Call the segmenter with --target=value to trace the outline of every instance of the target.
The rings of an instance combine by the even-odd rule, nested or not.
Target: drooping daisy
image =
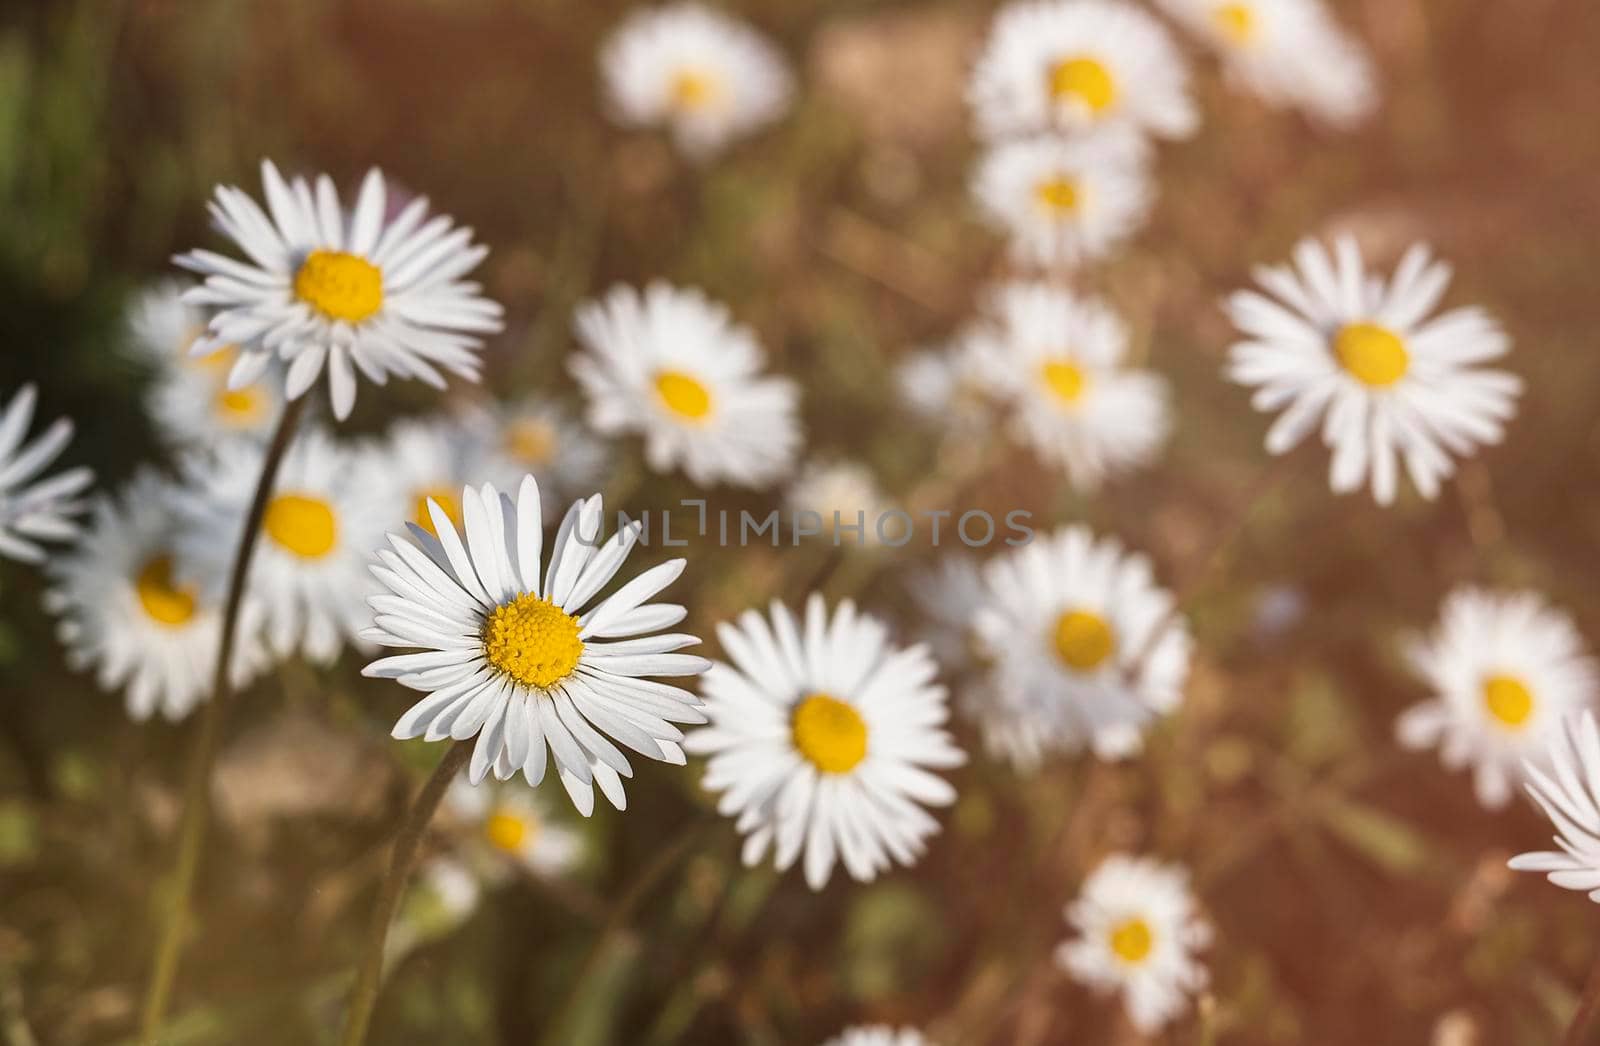
[[[69,551],[51,558],[47,568],[52,584],[44,599],[48,610],[60,617],[58,632],[74,670],[95,670],[98,685],[110,692],[126,687],[126,708],[131,717],[141,721],[157,711],[172,721],[186,716],[212,689],[223,608],[205,586],[180,579],[174,542],[174,486],[151,468],[141,469],[117,495],[97,498],[86,530]],[[242,606],[231,669],[232,685],[242,688],[264,664],[257,604],[248,598]]]
[[[1370,62],[1364,50],[1333,21],[1322,0],[1158,0],[1162,7],[1220,55],[1230,76],[1272,105],[1299,107],[1314,118],[1337,127],[1349,127],[1370,113],[1378,100]]]
[[[727,310],[698,291],[654,282],[641,293],[629,286],[615,286],[602,298],[577,309],[575,330],[586,351],[572,358],[571,369],[588,398],[588,423],[607,436],[636,430],[644,434],[646,459],[651,469],[660,472],[680,467],[694,484],[705,486],[723,482],[746,487],[767,487],[789,473],[802,441],[796,416],[799,389],[789,379],[758,376],[765,357],[752,332],[733,322]]]
[[[363,635],[381,646],[422,648],[420,652],[385,657],[365,666],[364,675],[390,679],[428,694],[400,717],[392,731],[396,738],[475,740],[468,777],[476,785],[492,770],[501,781],[521,771],[532,785],[542,781],[550,758],[574,803],[584,817],[592,814],[595,783],[618,810],[626,806],[621,777],[632,777],[632,768],[614,741],[651,759],[683,764],[678,723],[704,722],[696,696],[647,677],[696,675],[707,667],[706,659],[676,651],[699,641],[687,634],[659,634],[686,616],[681,605],[646,603],[681,573],[686,562],[678,558],[648,569],[596,603],[596,595],[613,580],[638,537],[637,523],[600,542],[604,508],[599,494],[572,505],[556,534],[547,569],[542,571],[543,516],[537,482],[525,475],[514,503],[490,484],[462,490],[462,532],[436,503],[430,506],[435,533],[410,525],[410,541],[393,533],[371,570],[388,592],[370,599],[377,616]]]
[[[965,338],[957,338],[948,346],[914,353],[896,367],[895,380],[900,398],[917,416],[942,428],[965,434],[970,430],[986,426],[992,410],[985,384],[981,379],[980,361],[976,359]]]
[[[1124,366],[1129,341],[1126,327],[1115,313],[1096,301],[1080,299],[1057,285],[1016,281],[1002,286],[992,295],[987,312],[988,322],[975,328],[971,341],[982,372],[996,398],[1009,405],[1012,433],[1048,463],[1064,469],[1074,487],[1092,490],[1105,478],[1149,463],[1164,442],[1169,429],[1166,385],[1156,374]]]
[[[472,245],[472,232],[441,215],[426,221],[428,200],[415,197],[391,221],[387,214],[389,195],[382,175],[375,168],[365,177],[353,210],[345,213],[331,179],[323,174],[312,184],[300,176],[286,183],[270,160],[261,164],[268,212],[237,187],[219,186],[208,209],[216,225],[249,256],[244,262],[203,249],[177,256],[176,263],[204,277],[204,285],[185,293],[184,301],[216,311],[192,351],[202,355],[231,344],[241,350],[228,378],[229,388],[242,388],[263,375],[274,357],[284,360],[287,397],[297,399],[327,367],[333,412],[341,420],[350,414],[356,395],[356,370],[378,385],[394,374],[444,387],[443,370],[476,382],[481,336],[501,330],[501,307],[481,295],[478,284],[461,279],[487,255],[487,247]]]
[[[1140,749],[1143,731],[1157,716],[1172,712],[1182,700],[1192,643],[1185,621],[1177,614],[1172,595],[1155,584],[1150,563],[1143,555],[1126,553],[1115,539],[1096,539],[1086,528],[1074,525],[996,558],[984,569],[988,597],[973,618],[978,637],[994,657],[990,690],[1007,698],[1006,715],[1022,716],[1050,749],[1073,753],[1087,745],[1101,758],[1124,758]]]
[[[718,638],[731,663],[715,662],[702,680],[711,725],[688,734],[686,750],[710,757],[703,784],[720,794],[719,813],[737,817],[737,829],[746,836],[741,856],[746,865],[756,865],[772,847],[779,871],[790,868],[803,851],[805,881],[816,891],[827,883],[837,859],[857,881],[870,881],[894,863],[913,865],[940,825],[923,807],[949,805],[957,794],[948,782],[930,771],[958,766],[965,758],[943,726],[947,716],[945,688],[937,683],[935,664],[923,646],[897,647],[890,642],[886,626],[845,600],[830,617],[820,594],[807,600],[803,621],[775,602],[768,619],[751,609],[718,628]]]
[[[1388,281],[1367,273],[1354,240],[1341,237],[1331,254],[1315,240],[1303,240],[1294,251],[1294,267],[1261,267],[1254,275],[1272,297],[1253,291],[1238,291],[1227,301],[1227,312],[1247,339],[1232,346],[1227,374],[1235,382],[1256,388],[1251,404],[1261,411],[1283,410],[1266,437],[1268,453],[1281,454],[1296,445],[1321,422],[1322,439],[1333,451],[1329,484],[1338,494],[1353,491],[1368,481],[1379,504],[1394,501],[1401,462],[1421,495],[1432,499],[1456,466],[1452,457],[1470,456],[1478,446],[1497,442],[1514,411],[1522,381],[1514,375],[1478,366],[1506,354],[1510,341],[1491,316],[1478,307],[1457,308],[1429,318],[1449,284],[1450,266],[1432,261],[1425,245],[1412,246]]]
[[[315,663],[332,663],[346,640],[355,639],[371,618],[364,599],[374,589],[365,571],[366,557],[381,544],[385,526],[402,513],[401,498],[385,468],[367,450],[342,446],[317,429],[298,437],[285,456],[264,515],[248,581],[248,591],[260,602],[266,646],[279,658],[298,652]],[[191,565],[196,577],[222,579],[228,575],[247,508],[253,496],[262,461],[262,449],[252,444],[220,444],[212,455],[194,455],[185,463],[186,483],[177,498],[179,563]]]
[[[582,854],[582,841],[578,833],[552,819],[534,790],[488,782],[475,785],[463,773],[449,786],[444,799],[445,811],[456,820],[467,825],[484,848],[494,855],[509,859],[540,875],[557,876],[571,869]]]
[[[608,101],[616,121],[628,126],[667,127],[678,149],[692,157],[703,157],[779,118],[787,108],[794,88],[783,56],[760,34],[741,22],[695,2],[633,11],[601,49],[600,60]]]
[[[1163,138],[1184,138],[1194,132],[1199,119],[1188,92],[1188,74],[1181,55],[1159,22],[1139,8],[1119,0],[1026,0],[1004,6],[996,17],[984,49],[974,69],[968,93],[980,137],[991,140],[1048,131],[1075,132],[1097,127],[1120,126]]]
[[[1411,748],[1438,747],[1445,766],[1455,769],[1471,765],[1477,799],[1490,809],[1503,806],[1522,777],[1523,763],[1537,760],[1551,746],[1563,720],[1579,709],[1593,707],[1600,690],[1600,671],[1571,620],[1532,592],[1496,593],[1467,588],[1454,591],[1445,602],[1437,628],[1425,642],[1414,643],[1408,653],[1413,666],[1435,695],[1405,712],[1396,724],[1400,741]]]
[[[549,522],[554,523],[563,505],[600,486],[606,469],[608,448],[579,424],[564,404],[531,395],[509,403],[480,408],[469,412],[465,422],[478,439],[483,460],[481,480],[509,490],[516,486],[523,475],[532,474],[538,482]]]
[[[886,1025],[874,1025],[872,1026],[859,1026],[848,1029],[826,1042],[822,1046],[930,1046],[929,1041],[919,1031],[909,1028],[896,1028]]]
[[[1183,867],[1120,854],[1108,856],[1086,880],[1078,897],[1066,908],[1066,918],[1077,936],[1058,947],[1057,962],[1077,980],[1102,993],[1120,992],[1130,1020],[1143,1033],[1151,1034],[1183,1013],[1192,995],[1204,989],[1209,976],[1194,954],[1208,945],[1213,932],[1198,912]]]
[[[24,443],[37,399],[36,388],[31,384],[23,386],[0,412],[0,555],[32,564],[43,560],[45,551],[38,542],[70,540],[80,531],[73,518],[83,511],[83,502],[76,497],[90,485],[94,475],[87,467],[75,467],[47,478],[37,478],[60,454],[72,437],[73,423],[67,418],[58,419],[36,438]]]
[[[813,461],[804,466],[787,492],[786,503],[792,514],[815,513],[821,522],[821,531],[836,545],[876,545],[883,541],[903,543],[914,523],[883,515],[887,501],[870,469],[861,463],[845,461]],[[880,519],[883,525],[883,534],[879,534]]]
[[[1511,869],[1546,873],[1548,881],[1562,888],[1587,892],[1590,900],[1600,904],[1600,798],[1600,734],[1593,711],[1587,708],[1546,733],[1544,749],[1525,767],[1527,790],[1557,829],[1554,841],[1560,850],[1528,852],[1515,856],[1508,862]]]
[[[1136,140],[1113,132],[1072,139],[1051,135],[1019,139],[992,145],[983,156],[973,178],[972,191],[986,222],[1009,236],[1011,256],[1017,264],[1047,267],[1074,266],[1103,256],[1138,230],[1148,214],[1152,200],[1147,160]]]
[[[430,500],[438,504],[455,525],[460,526],[462,521],[458,492],[470,482],[480,481],[486,471],[486,457],[476,433],[467,425],[450,416],[440,416],[427,419],[405,419],[392,425],[378,453],[391,482],[397,487],[407,506],[406,520],[432,532],[433,525],[428,506]]]

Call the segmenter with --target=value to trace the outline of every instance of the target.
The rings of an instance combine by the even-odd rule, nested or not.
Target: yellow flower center
[[[530,465],[543,465],[552,460],[555,454],[557,443],[557,436],[554,426],[542,419],[522,419],[512,423],[508,428],[505,438],[505,449],[517,460]]]
[[[1505,675],[1494,675],[1483,682],[1483,700],[1491,716],[1505,727],[1514,729],[1522,727],[1534,710],[1534,699],[1528,688],[1518,679]]]
[[[159,554],[147,561],[137,574],[135,585],[138,598],[146,613],[157,622],[171,626],[183,625],[193,616],[196,606],[196,595],[192,589],[179,587],[174,583],[172,574],[173,564],[171,555]]]
[[[1220,4],[1212,12],[1212,22],[1217,31],[1232,44],[1242,46],[1252,42],[1256,32],[1256,21],[1254,12],[1248,4],[1236,2]]]
[[[1153,946],[1153,937],[1148,923],[1140,917],[1132,917],[1117,924],[1111,931],[1109,941],[1113,953],[1122,961],[1129,964],[1137,964],[1148,958]]]
[[[1117,89],[1111,74],[1101,62],[1089,57],[1077,57],[1056,63],[1049,73],[1049,90],[1057,100],[1076,99],[1097,115],[1112,105],[1116,99]]]
[[[1408,372],[1409,356],[1402,338],[1382,326],[1365,322],[1347,324],[1335,335],[1334,348],[1341,365],[1354,377],[1368,386],[1379,388],[1393,385]]]
[[[1109,624],[1097,614],[1081,610],[1072,610],[1062,614],[1057,621],[1054,637],[1055,649],[1064,663],[1077,671],[1086,672],[1094,670],[1112,655],[1115,645],[1115,637]]]
[[[1052,360],[1041,365],[1039,373],[1040,379],[1046,389],[1067,405],[1075,405],[1082,399],[1087,387],[1088,379],[1082,369],[1072,362],[1061,360]]]
[[[294,291],[297,297],[328,318],[355,324],[367,319],[379,310],[383,303],[383,277],[380,269],[361,257],[350,253],[326,250],[315,250],[305,258],[295,276]]]
[[[238,390],[223,389],[216,397],[215,410],[224,425],[233,428],[248,428],[259,424],[267,413],[267,396],[260,387],[250,386]]]
[[[579,637],[579,621],[551,602],[531,593],[526,593],[496,608],[485,627],[484,636],[485,653],[489,663],[525,686],[548,688],[570,675],[578,665],[584,646]]]
[[[485,825],[485,834],[490,843],[497,848],[508,853],[519,853],[531,835],[536,831],[537,825],[528,817],[522,814],[498,808],[488,818]]]
[[[427,504],[430,499],[436,502],[449,519],[459,529],[462,525],[461,507],[458,498],[452,494],[451,489],[442,486],[425,488],[417,492],[414,501],[414,521],[425,530],[437,537],[438,533],[433,523]]]
[[[1080,196],[1077,181],[1064,175],[1056,175],[1042,181],[1036,185],[1034,191],[1036,200],[1045,209],[1060,215],[1069,214],[1076,211],[1079,205]]]
[[[848,772],[861,762],[867,751],[868,731],[864,720],[852,706],[828,694],[818,692],[806,696],[794,710],[792,718],[792,735],[795,748],[821,772],[837,774]]]
[[[673,105],[681,110],[690,111],[702,109],[716,102],[722,93],[721,83],[717,78],[701,70],[687,68],[677,72],[672,81],[671,94]]]
[[[668,409],[686,419],[698,421],[705,418],[711,411],[711,395],[703,384],[693,377],[680,371],[665,370],[658,373],[655,378],[655,385],[658,395]]]
[[[275,543],[292,553],[306,559],[321,558],[333,550],[337,542],[338,524],[334,510],[326,500],[310,495],[288,493],[278,495],[269,503],[263,519],[263,529]]]

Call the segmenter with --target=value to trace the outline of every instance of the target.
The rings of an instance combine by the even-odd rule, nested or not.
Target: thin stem
[[[458,740],[451,746],[411,805],[396,837],[390,863],[375,903],[362,959],[340,1040],[341,1046],[359,1046],[364,1042],[380,989],[383,960],[389,927],[415,866],[422,839],[430,822],[448,787],[471,756],[474,740]]]
[[[254,495],[243,524],[229,579],[210,700],[202,704],[198,730],[187,764],[177,860],[170,885],[165,916],[152,961],[152,971],[142,1010],[140,1041],[147,1046],[153,1044],[164,1019],[180,959],[190,902],[209,819],[209,785],[226,705],[232,691],[231,666],[239,615],[249,567],[278,470],[308,400],[305,396],[287,403],[264,456]]]
[[[1562,1040],[1562,1046],[1581,1046],[1589,1040],[1589,1032],[1600,1013],[1600,957],[1597,958],[1591,972],[1578,1007]]]

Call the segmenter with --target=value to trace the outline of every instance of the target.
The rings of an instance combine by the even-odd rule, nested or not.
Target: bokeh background
[[[1530,1044],[1554,1042],[1595,950],[1597,916],[1586,899],[1504,870],[1509,853],[1542,846],[1549,828],[1522,804],[1492,815],[1477,807],[1467,779],[1393,743],[1394,717],[1423,694],[1397,655],[1458,582],[1540,589],[1600,642],[1596,275],[1600,270],[1600,7],[1585,0],[1343,0],[1336,13],[1374,52],[1383,106],[1362,130],[1331,135],[1234,91],[1195,53],[1205,126],[1193,141],[1160,147],[1158,210],[1138,241],[1088,278],[1131,322],[1140,354],[1175,384],[1178,428],[1161,463],[1086,499],[1016,450],[973,477],[959,471],[973,449],[914,426],[893,403],[893,365],[960,327],[981,287],[1005,273],[1002,245],[977,225],[965,189],[974,149],[961,92],[990,4],[762,0],[737,10],[781,43],[804,85],[791,117],[704,167],[682,162],[658,135],[617,131],[603,117],[593,53],[624,5],[540,0],[11,1],[0,10],[0,390],[37,380],[46,412],[77,419],[70,460],[92,463],[107,486],[163,453],[140,407],[146,374],[121,351],[123,304],[191,244],[213,244],[202,203],[218,180],[255,188],[260,157],[352,185],[373,163],[474,228],[493,250],[480,274],[510,321],[486,352],[487,391],[576,397],[565,368],[572,304],[614,282],[662,277],[703,287],[758,331],[777,369],[801,380],[810,452],[867,461],[896,499],[1034,512],[1039,526],[1082,519],[1155,557],[1160,578],[1186,596],[1200,644],[1186,704],[1128,764],[1057,761],[1030,779],[986,758],[969,723],[960,799],[924,862],[866,887],[839,877],[817,896],[795,876],[738,870],[733,826],[711,815],[695,769],[641,765],[626,815],[603,808],[584,825],[590,859],[564,884],[519,877],[491,888],[463,926],[417,941],[391,973],[372,1038],[381,1044],[815,1043],[858,1020],[916,1023],[943,1044],[1139,1042],[1117,1011],[1051,972],[1061,907],[1102,854],[1120,848],[1187,863],[1217,934],[1211,996],[1161,1042]],[[234,702],[216,784],[217,813],[167,1043],[251,1045],[328,1041],[397,811],[439,751],[386,739],[406,694],[357,676],[351,655],[328,672],[289,664]],[[64,668],[33,570],[0,567],[0,1042],[119,1043],[131,1036],[177,810],[188,725],[129,723],[119,701]],[[1323,450],[1302,447],[1270,484],[1261,420],[1219,374],[1230,332],[1216,301],[1306,233],[1353,231],[1384,265],[1421,238],[1457,265],[1450,303],[1483,302],[1509,328],[1527,391],[1507,442],[1472,461],[1435,504],[1406,496],[1392,511],[1327,493]],[[919,616],[898,580],[931,553],[913,547],[831,569],[817,549],[695,550],[678,590],[694,632],[774,595],[794,601],[820,575],[831,597],[854,592],[911,639]],[[613,486],[629,508],[663,506],[695,493],[679,479],[640,479],[637,443],[620,444]],[[359,401],[355,433],[439,404],[423,385]],[[769,496],[719,494],[715,505],[764,509]]]

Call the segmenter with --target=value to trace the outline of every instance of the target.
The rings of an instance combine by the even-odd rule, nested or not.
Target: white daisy
[[[483,458],[482,475],[476,478],[510,490],[523,475],[532,474],[539,484],[548,522],[554,523],[562,505],[601,486],[609,459],[607,446],[581,426],[565,405],[536,396],[527,396],[512,402],[474,409],[467,414],[466,423],[478,440]]]
[[[974,617],[974,629],[994,659],[990,691],[1006,697],[991,713],[1006,730],[1010,716],[1043,739],[1043,747],[1072,753],[1087,745],[1101,758],[1124,758],[1140,749],[1143,730],[1158,716],[1172,712],[1182,700],[1192,644],[1186,622],[1177,614],[1173,597],[1154,583],[1150,562],[1142,555],[1126,553],[1116,539],[1096,539],[1085,527],[1074,525],[996,558],[984,569],[988,596]]]
[[[909,1028],[896,1028],[886,1025],[852,1027],[824,1043],[823,1046],[930,1046],[929,1041],[919,1031]]]
[[[1390,281],[1366,272],[1354,240],[1341,237],[1332,255],[1314,240],[1303,240],[1294,251],[1294,267],[1260,267],[1254,276],[1272,297],[1253,291],[1237,291],[1226,304],[1233,322],[1248,339],[1232,346],[1227,374],[1236,383],[1256,387],[1251,403],[1261,411],[1284,410],[1265,438],[1268,452],[1279,455],[1296,445],[1321,422],[1322,439],[1333,451],[1329,484],[1338,494],[1353,491],[1368,479],[1378,503],[1391,504],[1398,486],[1397,462],[1402,462],[1418,492],[1431,500],[1455,467],[1451,454],[1464,457],[1501,438],[1504,423],[1513,416],[1522,381],[1513,375],[1477,366],[1507,353],[1510,341],[1487,312],[1475,307],[1457,308],[1428,319],[1449,285],[1450,267],[1430,260],[1429,249],[1418,244],[1406,252]]]
[[[820,519],[822,532],[836,545],[875,545],[880,543],[878,525],[887,503],[870,468],[858,462],[842,461],[814,461],[806,464],[788,489],[785,500],[791,514],[816,513]],[[908,535],[908,523],[895,517],[884,517],[882,537],[893,543]]]
[[[607,436],[634,431],[643,432],[647,463],[657,473],[680,467],[697,486],[723,482],[746,487],[765,487],[789,474],[802,440],[796,417],[798,387],[789,379],[757,376],[765,357],[752,332],[732,322],[727,309],[697,291],[654,282],[642,294],[630,286],[615,286],[601,299],[579,307],[575,321],[576,334],[587,351],[572,358],[571,369],[588,398],[588,422]]]
[[[189,350],[206,333],[207,311],[183,301],[183,295],[194,285],[186,280],[166,279],[145,288],[129,301],[126,311],[126,345],[133,355],[159,372],[178,367],[200,365],[201,361],[191,356]]]
[[[474,785],[464,773],[451,783],[443,800],[447,814],[468,826],[487,851],[494,855],[512,860],[529,870],[542,876],[558,876],[572,869],[582,855],[582,839],[578,833],[551,818],[536,792],[522,787],[509,787],[497,782]]]
[[[1593,710],[1585,709],[1581,714],[1569,716],[1562,725],[1546,734],[1547,746],[1537,759],[1526,766],[1527,790],[1550,819],[1557,831],[1554,841],[1560,850],[1523,853],[1509,860],[1511,869],[1546,873],[1549,882],[1566,889],[1586,891],[1590,900],[1600,904],[1600,798],[1600,734]]]
[[[1066,918],[1077,936],[1058,947],[1056,961],[1076,979],[1101,993],[1120,992],[1129,1018],[1140,1031],[1150,1035],[1183,1013],[1191,995],[1205,989],[1209,976],[1194,954],[1208,945],[1213,935],[1209,925],[1199,914],[1183,867],[1119,854],[1108,856],[1086,880],[1078,897],[1066,908]]]
[[[1011,257],[1020,265],[1071,266],[1098,259],[1139,230],[1151,208],[1150,177],[1142,148],[1123,134],[1100,134],[1072,140],[1051,135],[999,143],[985,151],[972,180],[972,193],[989,224],[1011,237]]]
[[[717,152],[729,142],[779,118],[788,107],[794,86],[783,56],[762,35],[741,22],[696,3],[679,3],[656,8],[635,9],[602,47],[600,59],[608,101],[616,121],[628,126],[668,128],[679,150],[695,158]]]
[[[965,759],[943,726],[947,716],[945,688],[936,682],[936,666],[923,646],[893,646],[885,625],[844,600],[830,618],[820,594],[810,595],[801,622],[782,604],[771,605],[771,622],[752,609],[718,628],[718,638],[732,663],[714,663],[702,681],[711,725],[689,734],[686,750],[710,757],[703,785],[721,794],[719,813],[737,816],[737,829],[746,836],[741,856],[746,866],[758,863],[772,846],[779,871],[790,868],[803,851],[805,880],[816,891],[827,883],[837,858],[854,879],[868,882],[895,863],[912,866],[940,825],[923,807],[949,805],[957,795],[950,784],[929,770],[959,766]]]
[[[1370,113],[1377,100],[1371,63],[1362,47],[1335,24],[1322,0],[1158,0],[1162,7],[1221,56],[1229,75],[1272,105],[1300,107],[1314,118],[1339,128],[1353,125]]]
[[[75,467],[47,478],[38,478],[41,472],[56,459],[71,439],[74,424],[67,418],[58,419],[34,440],[24,443],[37,399],[36,388],[31,384],[23,386],[0,412],[0,555],[25,562],[36,563],[44,559],[45,551],[38,542],[70,540],[80,531],[73,518],[82,512],[85,504],[76,497],[90,485],[94,474],[86,467]]]
[[[937,659],[952,672],[968,667],[975,661],[987,659],[973,625],[975,611],[987,594],[982,571],[975,557],[959,553],[945,553],[931,566],[911,573],[906,580],[906,587],[925,623],[924,640]]]
[[[430,418],[401,420],[392,425],[378,453],[386,474],[404,499],[407,510],[406,520],[432,532],[433,526],[427,502],[435,501],[455,525],[461,526],[462,518],[457,494],[467,483],[481,480],[486,471],[486,457],[476,433],[467,425],[448,415]]]
[[[436,503],[429,507],[437,536],[412,524],[409,541],[393,533],[371,570],[388,592],[370,600],[377,617],[363,636],[383,646],[422,648],[421,652],[386,657],[368,664],[363,672],[427,693],[395,723],[395,738],[477,739],[469,766],[469,780],[480,783],[491,768],[502,781],[521,771],[532,785],[543,780],[549,748],[562,784],[585,817],[592,813],[594,783],[617,808],[626,807],[621,777],[632,777],[632,768],[613,740],[647,757],[682,765],[681,732],[671,724],[703,722],[698,698],[682,689],[642,677],[695,675],[706,669],[706,659],[676,652],[699,641],[687,634],[652,634],[683,620],[683,606],[645,603],[683,572],[684,559],[653,566],[596,603],[596,595],[613,580],[638,537],[639,525],[626,526],[601,545],[603,507],[600,494],[572,505],[555,536],[548,567],[541,575],[542,511],[537,482],[525,475],[514,503],[490,484],[462,490],[463,534]]]
[[[1425,642],[1414,643],[1408,652],[1413,667],[1434,692],[1434,697],[1407,710],[1396,724],[1400,741],[1410,748],[1439,748],[1443,764],[1453,769],[1472,765],[1476,795],[1483,805],[1496,809],[1507,802],[1527,760],[1537,761],[1550,746],[1564,719],[1580,708],[1593,707],[1600,682],[1600,671],[1571,620],[1531,592],[1495,593],[1468,588],[1455,591],[1446,599],[1437,628]]]
[[[968,92],[981,138],[992,140],[1047,131],[1074,132],[1094,127],[1121,126],[1164,138],[1184,138],[1195,131],[1199,119],[1188,92],[1188,75],[1181,55],[1159,22],[1141,9],[1117,0],[1029,0],[1001,7],[974,70]]]
[[[52,557],[47,568],[52,584],[44,599],[48,609],[62,619],[57,627],[70,666],[77,670],[94,669],[99,686],[108,691],[126,688],[126,708],[131,717],[142,721],[156,711],[175,721],[211,693],[222,620],[221,602],[202,591],[204,586],[180,580],[174,544],[174,485],[151,468],[143,468],[116,495],[97,498],[85,532],[68,552]],[[233,687],[243,687],[266,662],[259,640],[257,605],[248,599],[242,604],[231,674]]]
[[[341,420],[350,414],[356,395],[355,369],[378,385],[393,374],[444,387],[442,369],[476,382],[481,336],[501,330],[501,306],[479,295],[480,285],[460,279],[487,255],[487,247],[472,245],[472,232],[441,215],[426,221],[427,199],[415,197],[391,221],[387,214],[389,195],[380,171],[368,172],[352,211],[346,214],[331,180],[324,174],[313,185],[299,176],[287,184],[270,161],[262,162],[262,177],[270,215],[240,189],[219,185],[209,210],[215,224],[250,257],[244,262],[201,249],[176,257],[177,263],[205,277],[204,285],[185,293],[184,301],[216,310],[193,352],[203,354],[230,344],[242,349],[229,375],[229,388],[248,386],[264,373],[275,356],[286,362],[286,393],[295,400],[312,385],[326,364],[334,413]]]
[[[269,649],[280,658],[299,652],[314,663],[332,663],[346,640],[355,639],[370,619],[364,597],[374,589],[365,572],[365,558],[382,543],[385,525],[401,514],[400,498],[385,468],[370,451],[341,446],[317,429],[298,437],[285,456],[264,515],[248,581],[248,591],[261,603],[264,635]],[[180,566],[191,567],[196,577],[222,580],[228,576],[245,514],[253,497],[262,462],[262,449],[254,444],[225,443],[209,455],[194,455],[185,462],[185,485],[178,497]]]
[[[1128,345],[1128,330],[1116,314],[1099,302],[1081,299],[1051,283],[1018,283],[1003,284],[991,297],[986,312],[988,322],[976,326],[970,340],[984,378],[997,400],[1009,405],[1010,426],[1016,438],[1033,448],[1043,461],[1064,469],[1074,487],[1092,491],[1105,478],[1149,463],[1163,444],[1169,431],[1167,385],[1154,373],[1124,366]]]
[[[912,353],[896,367],[894,378],[901,401],[921,418],[942,428],[964,433],[987,426],[992,410],[985,385],[981,380],[980,361],[976,359],[966,339],[957,337],[948,347]]]

